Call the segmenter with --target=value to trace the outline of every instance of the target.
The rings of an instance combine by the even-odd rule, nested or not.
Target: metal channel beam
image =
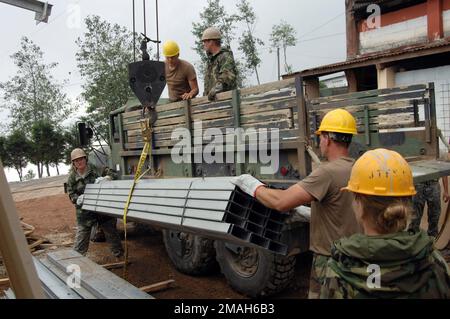
[[[1,2],[21,8],[35,12],[35,20],[39,22],[48,22],[48,17],[50,16],[52,8],[52,5],[47,3],[48,2],[44,2],[33,0],[0,0],[0,2]]]
[[[33,257],[33,260],[38,273],[39,278],[42,284],[45,291],[51,299],[83,299],[79,295],[68,287],[65,281],[64,281],[59,278],[52,272],[41,263],[37,258]]]

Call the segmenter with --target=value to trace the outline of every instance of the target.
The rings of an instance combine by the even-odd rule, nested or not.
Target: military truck
[[[153,110],[154,117],[151,152],[145,166],[151,165],[154,171],[143,178],[173,178],[231,176],[249,173],[273,187],[286,188],[308,175],[317,163],[319,156],[318,139],[314,134],[324,114],[335,108],[345,108],[357,118],[358,132],[350,147],[351,156],[357,158],[367,150],[382,147],[396,150],[410,162],[416,182],[434,179],[450,174],[450,164],[438,159],[439,154],[433,83],[351,93],[309,99],[305,97],[304,83],[301,77],[294,78],[217,94],[217,100],[210,102],[204,97],[185,101],[156,105]],[[178,230],[162,229],[164,242],[168,255],[176,268],[181,272],[192,275],[206,274],[218,264],[222,272],[233,289],[252,297],[268,296],[284,289],[292,282],[297,254],[308,251],[309,243],[309,223],[293,214],[283,225],[281,241],[288,246],[287,254],[280,254],[253,247],[241,246],[215,238],[208,238],[204,234]],[[127,104],[110,113],[110,139],[111,153],[108,164],[118,171],[121,179],[133,179],[144,144],[140,123],[142,116],[142,100],[130,99]],[[190,132],[188,143],[190,147],[183,162],[174,161],[173,155],[180,142],[179,136],[172,133],[179,129]],[[222,162],[206,160],[197,153],[204,152],[207,147],[212,157],[232,159]],[[267,170],[267,156],[278,155],[278,162],[274,170]],[[197,130],[201,121],[202,129],[213,129],[214,134],[199,134]],[[262,148],[267,150],[266,158],[255,157],[254,152]],[[265,129],[270,131],[261,137],[257,134]],[[239,134],[229,130],[238,128],[244,129]],[[223,133],[223,139],[214,138]]]

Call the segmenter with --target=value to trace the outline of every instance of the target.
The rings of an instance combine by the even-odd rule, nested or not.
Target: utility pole
[[[159,17],[158,4],[158,0],[154,0],[156,1],[156,27],[157,39],[156,37],[157,43],[157,61],[161,60],[160,59],[160,49],[159,32]]]
[[[281,76],[280,71],[280,49],[278,46],[277,51],[277,69],[278,73],[277,80],[280,80]]]

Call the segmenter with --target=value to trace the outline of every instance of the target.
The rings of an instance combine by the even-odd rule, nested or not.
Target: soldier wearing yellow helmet
[[[434,247],[434,240],[423,231],[409,233],[406,229],[412,212],[412,204],[411,197],[416,194],[411,170],[405,159],[397,152],[384,149],[375,149],[365,153],[354,164],[348,184],[344,189],[354,195],[354,209],[358,222],[363,226],[364,234],[355,234],[347,238],[341,238],[333,243],[332,256],[329,260],[320,298],[411,298],[415,299],[450,298],[450,271],[446,262]]]
[[[349,112],[343,109],[337,109],[326,113],[316,134],[320,136],[320,150],[322,154],[329,161],[320,165],[308,176],[296,184],[285,190],[280,190],[267,188],[264,184],[249,174],[245,174],[233,179],[232,182],[248,194],[254,197],[266,206],[279,211],[288,211],[294,209],[300,209],[299,205],[311,204],[310,233],[310,249],[314,254],[310,282],[309,298],[318,298],[325,273],[327,260],[331,253],[331,246],[332,242],[342,237],[351,235],[361,231],[352,210],[352,198],[351,194],[340,192],[341,188],[347,185],[354,160],[349,157],[349,148],[352,138],[357,132],[355,119]]]
[[[195,70],[192,64],[179,58],[180,52],[179,45],[174,41],[170,40],[163,43],[163,54],[165,57],[165,68],[166,80],[169,92],[169,98],[172,102],[181,100],[185,100],[194,98],[199,93],[197,78]]]

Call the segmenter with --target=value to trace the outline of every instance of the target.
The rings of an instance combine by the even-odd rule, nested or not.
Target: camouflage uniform
[[[332,249],[332,256],[329,260],[325,279],[321,291],[320,298],[344,299],[351,298],[410,298],[414,299],[443,298],[450,299],[450,269],[446,262],[433,245],[435,241],[423,231],[415,232],[404,232],[374,236],[358,234],[334,242]],[[379,287],[376,286],[377,282],[373,279],[376,274],[373,270],[375,265],[379,267]]]
[[[327,268],[328,258],[330,257],[315,253],[314,252],[313,257],[309,285],[308,299],[319,299],[321,288],[324,282]]]
[[[73,168],[70,172],[67,184],[67,188],[70,200],[74,203],[76,208],[77,230],[75,241],[73,249],[84,255],[88,249],[91,230],[94,225],[98,223],[99,227],[104,231],[106,239],[111,245],[111,250],[116,257],[122,256],[123,252],[120,237],[116,229],[116,218],[95,214],[94,212],[84,211],[76,203],[79,196],[83,194],[87,184],[95,182],[96,178],[106,175],[110,175],[114,178],[118,177],[113,171],[107,168],[104,170],[103,174],[99,174],[96,167],[88,162],[85,177],[79,175]]]
[[[232,51],[228,48],[221,48],[217,54],[213,55],[208,55],[208,62],[204,82],[204,96],[208,96],[211,90],[214,89],[217,83],[221,83],[223,86],[223,91],[227,91],[232,90],[237,88],[237,71]]]
[[[427,203],[428,209],[428,235],[435,237],[438,235],[438,225],[441,209],[441,203],[440,196],[441,192],[440,187],[438,180],[434,180],[420,183],[415,186],[417,193],[413,198],[413,202],[415,213],[414,219],[411,221],[410,229],[417,231],[419,230],[424,208],[425,203]]]

